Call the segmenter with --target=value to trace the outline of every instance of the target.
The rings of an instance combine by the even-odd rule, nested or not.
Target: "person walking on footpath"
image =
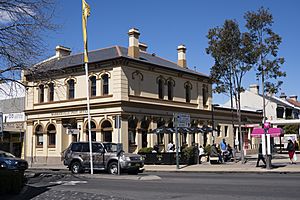
[[[262,153],[262,143],[260,143],[259,146],[258,154],[258,158],[257,162],[256,167],[259,167],[259,163],[261,159],[266,167],[266,162],[264,157]]]
[[[291,139],[289,139],[288,142],[287,149],[291,163],[292,164],[296,164],[294,161],[295,147],[295,146]]]

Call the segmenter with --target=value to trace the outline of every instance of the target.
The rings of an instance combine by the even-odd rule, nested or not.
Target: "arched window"
[[[88,79],[90,79],[90,96],[96,96],[96,76],[92,76]]]
[[[168,80],[167,84],[168,90],[168,100],[173,100],[173,93],[174,81],[172,80]]]
[[[35,129],[36,143],[36,147],[43,147],[43,127],[40,125],[38,125]]]
[[[39,85],[39,100],[38,98],[39,102],[39,103],[43,103],[44,101],[44,85]]]
[[[203,106],[207,106],[208,96],[208,85],[204,84],[202,89],[203,101]]]
[[[48,143],[48,147],[55,147],[56,143],[56,129],[54,125],[52,124],[50,124],[47,129]]]
[[[105,74],[101,76],[102,80],[102,95],[108,95],[109,93],[109,78],[108,74]]]
[[[185,98],[187,103],[190,103],[191,99],[191,92],[192,86],[190,82],[186,82],[185,85]]]
[[[96,125],[92,120],[91,122],[91,137],[92,141],[96,141]],[[89,128],[88,130],[89,126],[88,128],[88,122],[86,125],[86,137],[88,142],[89,140]]]
[[[112,142],[112,127],[111,123],[107,120],[103,122],[101,126],[102,129],[103,139],[104,142]]]
[[[53,101],[54,101],[54,83],[49,83],[48,86],[48,98],[50,102]]]
[[[72,79],[71,79],[67,81],[68,85],[68,99],[74,99],[75,95],[75,81]]]
[[[158,93],[159,99],[164,99],[164,83],[162,79],[159,79],[158,82]]]
[[[142,122],[141,123],[142,140],[142,147],[146,147],[148,146],[148,142],[147,138],[149,125],[150,121],[145,118],[144,118]]]

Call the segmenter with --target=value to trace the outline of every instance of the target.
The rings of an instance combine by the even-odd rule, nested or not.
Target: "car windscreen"
[[[104,143],[104,146],[107,152],[117,152],[118,148],[116,143]]]
[[[16,157],[12,154],[7,152],[0,152],[0,157],[13,158],[14,158]]]

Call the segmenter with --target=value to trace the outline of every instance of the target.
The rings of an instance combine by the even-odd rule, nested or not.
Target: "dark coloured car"
[[[112,174],[118,174],[118,154],[119,158],[120,167],[121,171],[126,171],[129,173],[136,174],[143,171],[144,163],[143,157],[137,154],[125,153],[119,149],[118,144],[114,143],[104,142],[105,143],[97,142],[92,142],[93,162],[93,168],[96,170],[105,170]],[[72,173],[79,173],[84,171],[90,169],[90,159],[89,142],[75,142],[70,144],[70,145],[63,153],[64,165],[68,166]]]
[[[28,169],[28,162],[26,160],[19,158],[15,157],[13,154],[3,151],[0,150],[0,167],[1,169],[14,170],[20,170],[24,171],[24,170]]]

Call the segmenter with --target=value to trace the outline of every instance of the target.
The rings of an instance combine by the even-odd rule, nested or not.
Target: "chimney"
[[[259,94],[259,86],[257,84],[254,84],[250,85],[249,89],[250,87],[250,92],[254,93],[255,94]]]
[[[181,67],[183,68],[187,68],[186,59],[186,47],[183,45],[179,45],[177,49],[178,55],[178,60],[177,64]]]
[[[143,52],[147,52],[147,50],[148,46],[144,43],[141,43],[140,41],[139,46],[139,50]]]
[[[139,58],[139,36],[140,34],[138,29],[134,28],[133,28],[131,29],[130,29],[128,33],[129,37],[129,43],[128,52],[128,56],[135,58]]]
[[[71,49],[63,46],[57,45],[55,51],[56,49],[56,57],[60,57],[59,58],[70,55],[71,53]]]
[[[285,100],[286,100],[286,96],[287,97],[285,93],[281,93],[280,98],[280,99]]]
[[[297,95],[290,95],[290,97],[289,98],[294,101],[297,102]]]

